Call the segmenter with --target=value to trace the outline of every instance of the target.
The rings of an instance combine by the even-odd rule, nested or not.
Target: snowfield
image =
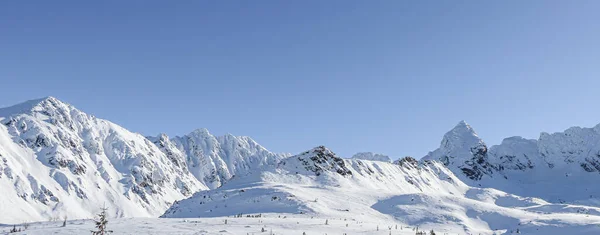
[[[15,226],[23,230],[22,234],[86,234],[95,228],[91,220],[105,204],[108,208],[109,228],[116,234],[407,234],[433,230],[440,234],[600,234],[600,146],[600,125],[593,128],[571,128],[563,133],[542,133],[539,140],[529,140],[518,137],[507,138],[499,145],[488,147],[464,120],[444,135],[439,147],[419,161],[409,156],[392,162],[388,156],[369,152],[358,153],[350,159],[341,158],[328,148],[320,146],[296,155],[272,153],[247,136],[213,136],[205,129],[198,129],[187,135],[172,137],[162,134],[155,137],[142,136],[108,121],[96,118],[52,97],[30,101],[0,110],[0,211],[0,233],[7,233]],[[62,227],[64,217],[71,219]]]
[[[115,234],[172,234],[219,235],[241,235],[252,234],[259,235],[263,234],[288,235],[307,233],[307,235],[340,234],[389,235],[390,233],[396,235],[415,235],[414,227],[403,226],[397,223],[381,221],[377,223],[336,218],[314,218],[289,214],[266,214],[261,218],[230,218],[226,217],[191,219],[167,219],[145,218],[122,218],[109,221],[109,228]],[[78,220],[76,221],[69,221],[66,227],[62,227],[62,222],[44,222],[30,224],[25,234],[37,234],[41,235],[50,234],[70,234],[75,235],[88,234],[93,227],[93,222],[89,220]],[[12,226],[0,227],[0,232],[7,232]],[[439,231],[435,230],[437,234],[444,234],[442,227]]]
[[[256,218],[249,218],[244,216],[240,218],[228,217],[194,218],[121,218],[109,220],[107,228],[115,234],[165,234],[224,235],[228,234],[237,235],[251,234],[260,235],[276,234],[283,235],[303,234],[312,235],[332,234],[381,235],[415,235],[415,229],[428,232],[433,229],[438,234],[481,234],[485,235],[502,234],[538,234],[557,235],[570,234],[593,235],[598,234],[599,230],[598,224],[586,223],[590,220],[575,221],[582,217],[574,215],[564,215],[558,221],[534,220],[518,226],[519,231],[512,229],[502,229],[479,232],[467,232],[452,224],[437,224],[431,227],[427,226],[411,226],[392,220],[367,220],[363,221],[350,218],[320,217],[312,217],[307,215],[289,214],[272,214],[268,213]],[[60,234],[70,234],[74,235],[89,234],[94,228],[93,220],[72,220],[67,222],[67,226],[62,228],[62,222],[44,222],[30,223],[27,229],[22,232],[9,234],[29,234],[33,235]],[[494,219],[498,225],[506,222],[510,226],[517,221],[511,220],[491,213],[482,215]],[[14,227],[10,225],[0,225],[0,234],[7,233]]]

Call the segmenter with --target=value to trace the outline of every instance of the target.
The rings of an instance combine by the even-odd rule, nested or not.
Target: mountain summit
[[[455,127],[444,135],[439,148],[429,154],[422,159],[427,160],[438,160],[451,169],[458,169],[463,172],[458,176],[465,176],[470,179],[475,180],[479,180],[485,175],[492,174],[491,167],[488,162],[487,155],[488,149],[485,143],[479,137],[470,125],[464,121],[460,121]]]

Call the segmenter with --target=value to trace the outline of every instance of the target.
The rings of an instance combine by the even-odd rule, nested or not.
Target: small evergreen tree
[[[101,212],[97,215],[98,217],[98,219],[94,220],[94,221],[96,225],[95,226],[97,229],[97,231],[92,231],[92,234],[95,235],[104,235],[114,232],[106,229],[106,224],[108,223],[107,216],[107,212],[106,214],[107,208],[104,206],[105,207],[101,208]]]
[[[436,235],[436,234],[433,229],[430,231],[430,235]]]

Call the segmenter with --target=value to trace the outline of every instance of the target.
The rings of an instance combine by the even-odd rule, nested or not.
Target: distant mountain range
[[[600,233],[593,224],[600,224],[600,187],[595,186],[600,179],[600,125],[593,128],[573,127],[562,133],[542,133],[537,141],[517,137],[506,138],[500,145],[488,147],[464,120],[443,136],[440,147],[419,160],[409,157],[392,162],[388,156],[372,153],[358,153],[350,159],[343,159],[322,145],[297,155],[271,152],[247,136],[213,136],[205,129],[198,129],[187,135],[172,137],[162,134],[155,137],[145,137],[105,120],[99,119],[53,97],[47,97],[0,109],[0,208],[10,211],[0,215],[0,223],[46,220],[66,216],[70,218],[91,218],[97,209],[106,203],[112,217],[208,217],[255,213],[299,213],[326,216],[392,219],[414,225],[450,224],[460,231],[486,234],[493,230],[541,232],[550,229],[578,229]]]

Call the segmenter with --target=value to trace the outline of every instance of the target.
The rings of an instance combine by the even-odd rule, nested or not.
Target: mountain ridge
[[[491,187],[523,196],[534,196],[554,202],[573,202],[599,204],[585,199],[600,197],[600,191],[589,181],[600,180],[600,125],[590,128],[572,127],[562,132],[557,132],[550,134],[542,132],[539,139],[527,139],[517,136],[505,138],[501,144],[488,147],[483,140],[479,138],[471,126],[462,120],[457,126],[445,134],[438,149],[428,153],[421,161],[432,160],[438,160],[448,167],[467,184],[479,186]],[[552,187],[553,182],[565,187]],[[567,194],[562,191],[570,191],[574,194]]]
[[[492,230],[520,227],[520,222],[537,221],[522,228],[534,232],[542,226],[576,225],[575,221],[591,221],[597,217],[586,219],[579,214],[600,215],[600,189],[595,186],[600,178],[600,125],[590,128],[571,127],[564,132],[542,133],[537,140],[514,137],[505,138],[500,145],[488,146],[468,123],[461,121],[443,136],[440,146],[418,161],[410,156],[392,162],[384,155],[367,152],[357,154],[350,159],[341,158],[323,145],[295,155],[271,152],[250,137],[228,134],[216,137],[203,127],[184,135],[171,137],[162,133],[155,136],[142,136],[111,122],[85,113],[53,97],[45,97],[0,109],[0,188],[7,193],[0,194],[0,208],[11,208],[9,216],[0,216],[0,222],[20,222],[28,220],[44,220],[65,216],[75,219],[92,217],[95,211],[106,202],[110,217],[143,217],[222,216],[233,215],[231,210],[223,209],[227,204],[242,208],[244,213],[301,213],[345,217],[351,209],[360,211],[360,218],[399,221],[413,225],[425,224],[434,225],[449,223],[459,231],[487,233]],[[566,212],[568,219],[560,218]]]
[[[6,207],[22,204],[12,216],[0,220],[4,222],[27,220],[46,220],[50,217],[67,215],[71,218],[88,218],[94,216],[94,211],[106,204],[110,209],[110,217],[157,216],[163,213],[174,200],[185,198],[194,192],[217,187],[238,173],[242,174],[262,164],[271,164],[284,155],[272,153],[249,138],[229,136],[214,145],[196,146],[192,155],[183,154],[190,149],[184,148],[180,141],[174,141],[164,134],[152,140],[137,133],[131,132],[111,122],[87,114],[53,97],[45,97],[0,109],[1,135],[5,137],[0,144],[0,155],[4,163],[0,169],[0,181],[4,190],[15,192],[0,195],[2,201],[9,202]],[[257,162],[253,164],[237,161],[244,157]],[[206,132],[206,138],[217,139]],[[204,154],[212,151],[219,154]]]

